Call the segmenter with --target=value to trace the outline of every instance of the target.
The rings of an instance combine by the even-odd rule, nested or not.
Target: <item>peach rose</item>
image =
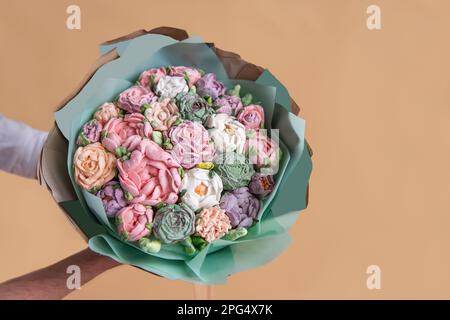
[[[178,118],[179,114],[179,110],[176,104],[172,102],[170,98],[167,98],[161,101],[156,101],[151,103],[149,108],[145,109],[145,116],[149,121],[153,129],[159,131],[166,131],[175,123]]]
[[[114,155],[106,151],[106,149],[98,142],[77,149],[74,156],[74,173],[75,181],[86,190],[90,190],[94,188],[99,188],[109,181],[113,179],[116,173],[116,159]]]
[[[111,118],[115,118],[119,116],[119,111],[120,109],[112,103],[110,102],[106,102],[98,108],[93,117],[95,119],[104,126]]]

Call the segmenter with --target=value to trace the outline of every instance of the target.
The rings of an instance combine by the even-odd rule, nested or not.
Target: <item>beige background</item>
[[[291,1],[66,1],[8,1],[0,0],[0,112],[43,130],[49,129],[53,121],[52,109],[78,82],[98,55],[97,44],[138,29],[166,25],[177,26],[217,43],[218,47],[238,52],[246,59],[269,68],[289,89],[292,96],[300,104],[307,123],[307,136],[315,152],[309,208],[303,213],[291,233],[296,242],[284,254],[268,265],[232,276],[227,284],[213,288],[215,298],[450,298],[450,169],[450,25],[448,1],[391,0]],[[34,182],[0,172],[0,250],[1,254],[0,281],[32,271],[83,249],[86,245],[67,221],[47,192]],[[67,298],[143,298],[147,299],[194,298],[191,284],[157,278],[130,266],[122,266],[105,273]],[[66,7],[74,2],[80,5],[82,12],[82,31],[66,30]],[[366,9],[369,4],[378,4],[382,10],[382,31],[369,31],[366,27]],[[366,268],[373,263],[382,268],[382,289],[370,291],[366,287]]]

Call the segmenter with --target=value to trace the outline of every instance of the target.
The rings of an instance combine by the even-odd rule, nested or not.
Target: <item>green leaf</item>
[[[183,118],[182,120],[179,116],[174,123],[173,126],[176,126],[182,123],[183,123]]]
[[[89,190],[90,193],[95,194],[100,190],[101,190],[101,187],[99,186],[95,186]]]
[[[120,238],[121,236],[122,240],[127,241],[128,239],[128,232],[124,231],[125,232],[120,233]]]
[[[115,149],[115,153],[118,158],[122,158],[122,157],[127,155],[128,154],[130,153],[128,151],[125,147],[121,146],[120,146]]]
[[[163,137],[161,132],[159,131],[153,131],[152,134],[152,140],[156,143],[161,146],[163,141]]]
[[[165,143],[164,141],[163,148],[166,150],[172,150],[173,148],[173,146],[171,142],[170,141],[166,141]]]
[[[248,139],[252,139],[256,137],[256,130],[252,130],[254,129],[250,130],[246,130],[246,136]]]
[[[189,93],[194,94],[197,92],[196,86],[194,85],[192,85],[189,90]]]
[[[146,103],[141,107],[141,111],[144,115],[145,113],[145,112],[147,109],[151,108],[151,105],[147,103]]]
[[[196,235],[192,236],[191,237],[192,243],[196,249],[200,251],[205,248],[208,244],[208,242],[200,236]]]
[[[161,242],[158,240],[151,240],[148,238],[144,238],[146,237],[139,239],[139,247],[144,251],[150,253],[156,253],[160,251],[161,247]]]
[[[242,99],[241,99],[244,106],[250,105],[252,102],[253,97],[252,94],[248,93],[247,94],[246,93]]]
[[[213,102],[213,100],[211,96],[207,96],[205,97],[204,97],[209,106],[212,106]]]
[[[189,84],[190,80],[189,76],[186,71],[185,73],[184,71],[184,77],[185,81]]]
[[[188,189],[182,189],[179,193],[179,197],[181,198],[182,197],[186,194],[187,190]]]
[[[187,237],[187,238],[180,242],[180,244],[182,244],[187,255],[192,255],[197,251],[192,242],[191,238],[189,237]]]
[[[149,77],[149,82],[151,87],[153,87],[155,84],[156,76],[153,74],[152,73]]]
[[[228,90],[228,95],[240,97],[240,94],[241,86],[238,84],[233,87],[233,88]]]
[[[179,167],[178,170],[178,172],[181,178],[183,178],[185,173],[184,169],[181,167]]]
[[[250,146],[248,152],[249,157],[255,157],[257,155],[257,151],[255,147],[254,146]]]
[[[129,192],[127,191],[125,191],[124,194],[125,199],[128,201],[130,201],[134,199],[133,195]]]
[[[155,205],[156,210],[158,210],[166,206],[167,205],[163,202],[161,202]]]
[[[231,230],[226,234],[224,235],[222,239],[232,241],[234,241],[247,235],[248,232],[246,228],[240,227],[239,228]]]

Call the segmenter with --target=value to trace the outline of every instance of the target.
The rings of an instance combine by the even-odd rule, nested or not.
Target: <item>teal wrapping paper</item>
[[[102,46],[100,50],[103,54],[116,48],[119,58],[105,64],[99,69],[77,95],[55,114],[57,126],[68,141],[67,169],[78,200],[61,202],[60,206],[66,211],[88,238],[89,247],[97,253],[108,256],[121,263],[133,265],[148,271],[170,279],[179,279],[196,283],[211,284],[224,283],[230,274],[259,266],[272,260],[287,248],[292,241],[288,232],[297,218],[300,210],[306,208],[306,195],[312,167],[311,158],[304,140],[305,121],[291,113],[291,99],[287,90],[268,70],[264,71],[256,81],[229,79],[226,70],[212,49],[198,37],[192,37],[180,42],[169,37],[158,35],[144,35],[131,40]],[[96,108],[104,102],[114,100],[118,94],[133,84],[141,72],[150,68],[168,65],[180,65],[191,66],[215,73],[218,79],[230,87],[234,84],[240,84],[242,93],[252,93],[255,101],[260,101],[265,111],[265,128],[279,130],[280,146],[283,154],[278,171],[275,176],[276,186],[271,195],[264,199],[258,222],[248,230],[248,235],[235,241],[219,239],[193,256],[188,256],[180,245],[163,245],[159,253],[146,253],[133,243],[123,242],[116,233],[114,225],[107,217],[100,199],[79,187],[75,182],[73,176],[73,155],[76,147],[75,140],[82,125],[91,118]]]

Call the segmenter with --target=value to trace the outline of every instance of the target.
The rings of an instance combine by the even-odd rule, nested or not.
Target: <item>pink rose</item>
[[[170,130],[169,135],[173,146],[171,153],[177,162],[184,168],[189,169],[201,162],[205,162],[212,161],[214,154],[214,150],[209,143],[209,135],[206,129],[198,122],[186,121]]]
[[[141,113],[136,113],[126,114],[124,118],[113,118],[108,121],[103,130],[102,136],[103,134],[102,144],[107,150],[114,153],[119,146],[124,146],[129,149],[131,143],[135,144],[140,142],[143,137],[150,138],[153,130],[150,124]]]
[[[147,208],[141,204],[135,204],[123,208],[117,213],[116,220],[119,234],[128,241],[136,241],[150,234],[151,230],[151,224],[153,220],[153,211],[151,208]]]
[[[149,104],[157,98],[153,92],[149,89],[145,87],[141,86],[134,86],[124,91],[119,95],[118,102],[118,107],[130,113],[137,112],[141,112],[141,109],[144,104]]]
[[[74,165],[74,176],[76,183],[83,187],[84,189],[89,190],[102,187],[106,183],[114,178],[116,171],[116,159],[114,155],[106,151],[102,145],[99,142],[91,144],[84,147],[80,147],[76,150],[73,161]]]
[[[175,76],[184,77],[189,81],[187,81],[190,87],[194,85],[202,76],[199,70],[194,68],[182,66],[175,66],[169,68],[169,72],[167,73],[171,76]]]
[[[108,102],[106,102],[98,108],[96,112],[94,114],[93,118],[103,125],[105,125],[111,118],[115,118],[119,116],[119,108],[112,103]]]
[[[264,109],[259,105],[252,104],[247,106],[241,111],[239,113],[237,117],[237,120],[243,124],[244,124],[245,128],[248,129],[259,129],[264,122]]]
[[[166,75],[166,69],[163,67],[159,68],[154,68],[144,71],[140,76],[138,82],[141,86],[148,88],[152,88],[161,78],[162,77]]]
[[[218,239],[222,237],[231,229],[231,225],[229,217],[226,214],[224,210],[217,206],[213,207],[205,208],[199,213],[196,219],[196,232],[203,238],[208,242],[211,242]]]
[[[144,113],[146,118],[150,121],[150,123],[154,130],[163,131],[167,130],[175,123],[179,116],[179,110],[177,106],[170,98],[167,98],[162,101],[156,101],[151,103],[149,108],[146,109]]]
[[[273,175],[277,172],[280,158],[281,156],[281,151],[277,142],[268,137],[266,130],[251,130],[247,132],[248,140],[247,140],[244,148],[246,152],[251,163],[253,164],[265,174],[269,174]]]
[[[179,165],[173,158],[173,157],[154,142],[148,139],[143,139],[135,148],[131,153],[130,159],[123,161],[118,161],[117,165],[119,170],[119,180],[122,187],[128,194],[127,199],[132,203],[140,203],[148,205],[155,205],[161,202],[173,204],[178,200],[178,194],[181,184],[181,178],[178,172]]]

